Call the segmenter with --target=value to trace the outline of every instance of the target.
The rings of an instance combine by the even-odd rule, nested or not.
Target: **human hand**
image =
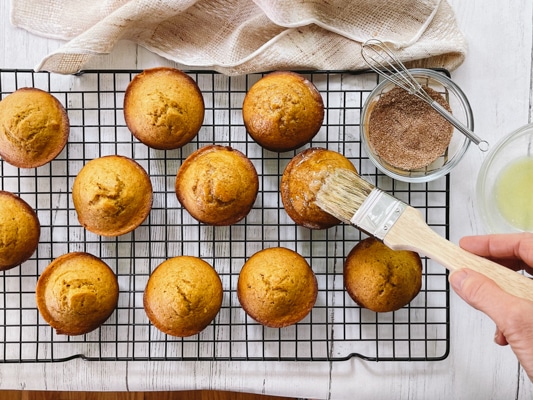
[[[483,275],[469,269],[466,265],[464,269],[460,269],[451,273],[449,279],[452,287],[460,297],[472,306],[488,315],[496,324],[495,342],[500,345],[505,345],[509,344],[529,377],[533,382],[533,302],[513,296],[504,291],[493,281]],[[533,233],[520,233],[518,234],[503,234],[463,237],[460,242],[460,246],[467,251],[492,260],[514,270],[524,270],[533,274]]]

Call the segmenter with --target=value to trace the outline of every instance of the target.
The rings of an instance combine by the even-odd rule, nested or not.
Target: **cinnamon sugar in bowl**
[[[386,80],[377,85],[367,98],[362,110],[360,129],[361,141],[366,154],[379,170],[392,178],[406,182],[428,182],[439,178],[449,173],[463,157],[470,143],[469,139],[451,125],[428,104]],[[410,72],[432,98],[448,110],[465,125],[473,131],[473,116],[469,102],[462,90],[442,72],[426,69],[411,69]]]

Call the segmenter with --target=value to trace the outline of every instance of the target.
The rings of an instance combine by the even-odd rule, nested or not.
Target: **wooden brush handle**
[[[484,275],[491,279],[506,292],[518,297],[533,301],[533,281],[527,277],[496,263],[468,252],[450,242],[432,230],[423,219],[421,215],[415,208],[408,206],[386,235],[383,242],[392,249],[412,250],[433,259],[451,271],[463,268],[468,268]]]

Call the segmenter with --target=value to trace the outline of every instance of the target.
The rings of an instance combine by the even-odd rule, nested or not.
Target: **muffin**
[[[44,319],[58,334],[73,335],[81,335],[94,330],[103,324],[114,311],[118,303],[119,289],[117,278],[109,266],[100,259],[90,254],[81,252],[73,252],[61,256],[52,261],[45,269],[38,280],[36,288],[36,301],[40,313]]]
[[[377,155],[394,167],[408,171],[425,167],[444,154],[450,143],[455,128],[443,117],[436,112],[431,105],[414,95],[399,87],[395,87],[381,96],[374,106],[370,115],[368,123],[368,142]],[[425,85],[423,90],[435,101],[450,113],[452,112],[449,104],[441,94]]]
[[[327,175],[334,170],[340,168],[348,169],[357,172],[353,164],[344,156],[334,151],[322,148],[310,148],[296,155],[286,167],[281,179],[280,190],[282,202],[287,213],[296,224],[312,229],[325,229],[341,223],[338,219],[322,210],[315,202],[317,193],[320,189]]]
[[[162,67],[147,70],[135,76],[126,89],[124,101],[124,113],[126,124],[134,136],[140,141],[150,147],[157,149],[174,149],[179,148],[190,142],[198,134],[204,119],[204,102],[202,94],[196,82],[186,74],[178,69]]]
[[[190,256],[178,256],[165,261],[157,267],[151,275],[145,289],[143,301],[146,314],[154,326],[163,332],[172,336],[183,337],[194,335],[202,331],[211,323],[218,313],[221,307],[223,296],[222,284],[218,274],[211,265],[199,258]]]
[[[103,236],[119,236],[134,230],[145,220],[151,210],[152,202],[152,187],[150,179],[145,170],[136,162],[124,156],[112,155],[91,160],[83,167],[75,179],[72,190],[73,201],[80,224],[90,231]]]
[[[248,158],[238,150],[218,145],[211,145],[199,149],[188,157],[179,169],[176,177],[175,188],[178,200],[185,209],[197,220],[209,225],[221,226],[234,224],[244,218],[250,211],[257,197],[259,182],[257,173],[254,166]]]
[[[15,267],[30,258],[37,248],[39,242],[40,232],[40,223],[34,210],[21,198],[7,191],[0,191],[0,270],[6,270]]]
[[[318,132],[322,125],[324,117],[324,107],[322,97],[312,82],[298,74],[286,71],[278,71],[266,75],[252,86],[247,93],[243,102],[242,111],[245,126],[249,134],[258,144],[267,149],[278,152],[282,152],[296,149],[309,142]]]
[[[307,316],[315,304],[318,292],[317,281],[315,275],[306,260],[300,255],[294,251],[283,247],[276,247],[262,250],[254,254],[244,265],[239,276],[237,288],[237,293],[240,304],[247,314],[262,325],[275,328],[285,327],[297,323]]]
[[[388,312],[398,310],[414,299],[421,289],[422,275],[422,265],[420,257],[416,252],[402,250],[398,251],[393,250],[374,238],[367,238],[356,245],[347,256],[344,266],[344,282],[346,290],[352,299],[362,307],[378,312]]]
[[[32,168],[42,166],[57,157],[66,145],[70,130],[68,115],[60,102],[52,95],[42,90],[35,88],[21,88],[4,98],[0,103],[0,156],[11,165],[21,168]]]

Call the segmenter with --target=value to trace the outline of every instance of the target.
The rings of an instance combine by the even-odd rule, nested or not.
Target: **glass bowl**
[[[478,176],[476,190],[476,195],[479,213],[486,229],[491,233],[533,232],[533,124],[529,124],[516,130],[499,141],[488,154],[481,167]]]
[[[405,170],[393,166],[379,156],[374,150],[368,140],[368,123],[374,107],[381,96],[397,86],[385,79],[371,92],[362,109],[360,131],[361,142],[368,157],[379,170],[394,179],[406,182],[428,182],[446,175],[459,163],[470,145],[470,140],[458,130],[454,128],[450,143],[445,152],[429,165],[419,169]],[[427,69],[410,69],[409,71],[420,84],[427,86],[441,94],[448,102],[455,117],[472,130],[474,125],[471,107],[465,95],[457,85],[441,72]]]

